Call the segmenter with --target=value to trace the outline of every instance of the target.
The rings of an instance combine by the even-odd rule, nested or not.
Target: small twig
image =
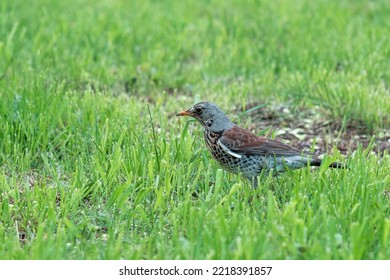
[[[263,103],[265,104],[260,104],[252,108],[242,112],[238,114],[237,115],[235,119],[234,120],[234,121],[241,118],[241,117],[250,113],[261,108],[265,107],[271,103]]]
[[[256,110],[260,109],[269,105],[271,103],[263,103],[265,104],[260,104],[252,108],[242,112],[238,114],[238,117],[240,117],[244,115],[248,114]]]

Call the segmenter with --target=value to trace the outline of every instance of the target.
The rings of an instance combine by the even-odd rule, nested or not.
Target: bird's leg
[[[252,183],[254,189],[257,189],[258,185],[258,177],[256,176],[251,179]]]
[[[250,191],[252,191],[257,189],[258,185],[258,177],[256,176],[254,177],[250,179],[252,180],[250,180],[253,186],[253,190]],[[249,199],[248,198],[248,203],[250,206],[253,200],[254,195],[251,195]]]

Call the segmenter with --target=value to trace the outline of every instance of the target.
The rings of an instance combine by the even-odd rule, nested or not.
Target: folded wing
[[[248,131],[237,126],[232,127],[234,128],[228,130],[224,132],[219,140],[220,145],[224,150],[228,149],[230,154],[237,157],[241,155],[249,155],[272,156],[287,156],[302,155],[302,151],[301,151],[279,141],[260,137]]]

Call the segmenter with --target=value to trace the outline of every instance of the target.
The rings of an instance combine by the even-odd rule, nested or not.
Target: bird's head
[[[231,122],[223,111],[213,103],[209,102],[201,102],[196,104],[187,110],[185,110],[177,114],[177,116],[189,116],[194,118],[198,120],[205,128],[215,132],[225,130],[230,128],[235,125]]]

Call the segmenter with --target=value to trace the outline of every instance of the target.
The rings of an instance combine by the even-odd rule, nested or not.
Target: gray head
[[[215,132],[223,131],[230,128],[234,126],[234,125],[228,118],[224,112],[213,103],[209,102],[200,102],[190,108],[190,109],[181,112],[176,116],[189,116],[193,117],[199,121],[205,128]]]

